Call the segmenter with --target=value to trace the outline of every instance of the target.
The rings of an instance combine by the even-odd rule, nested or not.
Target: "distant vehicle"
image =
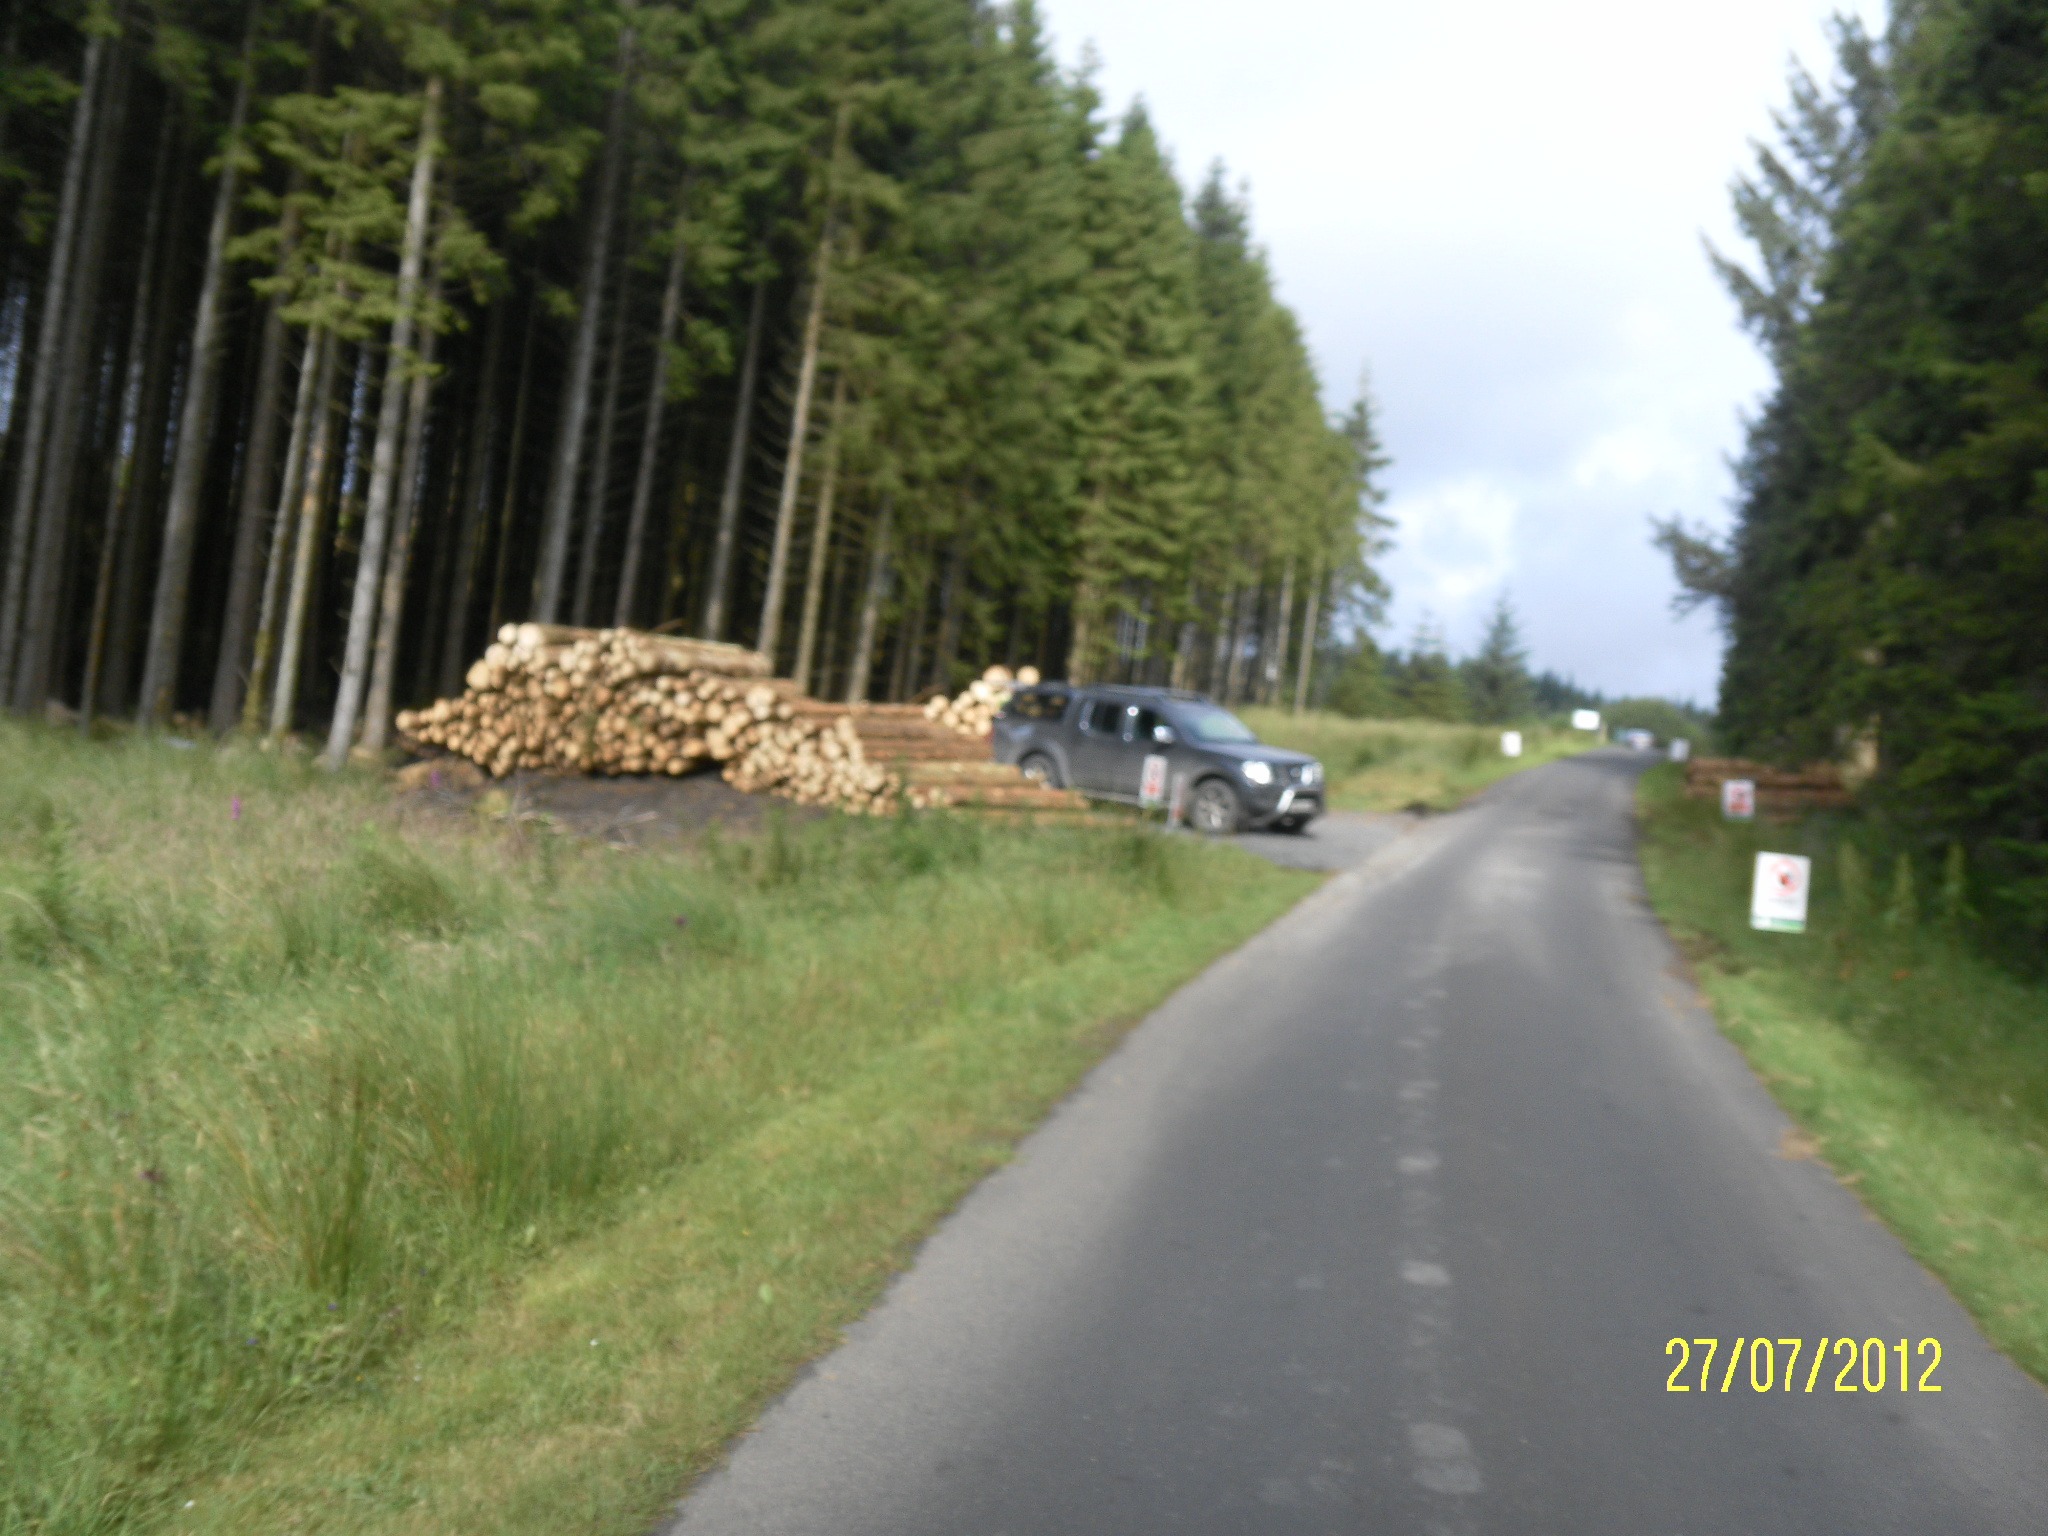
[[[1620,742],[1635,751],[1652,751],[1656,745],[1656,738],[1651,731],[1640,728],[1632,728],[1621,732]]]
[[[1146,803],[1147,758],[1164,758],[1165,773],[1152,784],[1156,795],[1170,795],[1176,780],[1182,782],[1187,820],[1204,833],[1221,834],[1252,828],[1299,831],[1323,811],[1323,768],[1313,757],[1263,744],[1241,720],[1203,695],[1167,689],[1049,682],[1017,690],[993,725],[993,751],[997,761],[1017,765],[1027,777],[1102,799],[1134,804]]]

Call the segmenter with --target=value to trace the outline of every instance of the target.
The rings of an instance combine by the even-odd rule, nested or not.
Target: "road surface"
[[[1962,1311],[1819,1163],[1780,1155],[1786,1122],[1700,1008],[1642,898],[1628,815],[1640,759],[1605,751],[1517,775],[1464,812],[1415,825],[1170,999],[933,1237],[884,1301],[782,1399],[682,1505],[672,1536],[1139,1536],[1143,1533],[1949,1533],[2048,1531],[2048,1396],[1986,1346]],[[1817,1339],[1940,1339],[1939,1394],[1898,1391],[1897,1350],[1886,1348],[1887,1390],[1836,1394],[1837,1358],[1804,1390]],[[1772,1344],[1772,1390],[1721,1381],[1736,1338],[1803,1339],[1790,1394],[1781,1389],[1789,1345]],[[1721,1339],[1705,1393],[1694,1348],[1685,1393],[1667,1391],[1672,1337]]]

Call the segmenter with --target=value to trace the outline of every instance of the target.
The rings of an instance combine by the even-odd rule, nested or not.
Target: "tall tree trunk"
[[[462,521],[457,537],[455,570],[450,586],[445,628],[439,657],[440,695],[456,695],[466,661],[464,652],[477,565],[481,552],[488,498],[488,474],[497,418],[494,406],[508,304],[494,305],[489,319],[470,430],[469,460],[464,479]]]
[[[702,634],[712,640],[723,640],[737,526],[758,378],[758,362],[765,315],[766,279],[757,277],[752,298],[735,415],[717,523]]]
[[[867,571],[853,654],[850,663],[845,699],[848,704],[864,703],[868,696],[881,609],[887,588],[892,527],[893,498],[885,492],[870,537]]]
[[[330,771],[344,767],[352,746],[368,679],[367,674],[377,619],[399,454],[408,372],[418,365],[413,353],[423,266],[430,215],[442,82],[437,75],[426,84],[397,282],[395,317],[391,326],[365,510],[364,526],[338,693],[324,761]]]
[[[1222,600],[1216,611],[1216,620],[1212,634],[1213,642],[1207,668],[1206,689],[1221,700],[1227,675],[1229,645],[1234,629],[1237,598],[1237,586],[1233,583],[1225,587]]]
[[[45,462],[38,484],[36,532],[31,554],[15,662],[14,707],[24,712],[39,711],[48,698],[70,536],[81,436],[86,423],[87,394],[116,167],[128,106],[133,51],[123,43],[108,62],[106,99],[93,131],[98,140],[81,209],[75,273],[66,301],[73,311],[65,329],[53,391]]]
[[[528,415],[534,348],[540,305],[537,294],[530,303],[507,459],[505,490],[500,513],[491,604],[488,625],[490,635],[494,637],[504,616],[509,594],[507,590],[512,529],[517,506],[517,496]]]
[[[659,456],[661,427],[666,404],[669,356],[680,314],[686,262],[685,223],[680,215],[676,222],[674,246],[664,288],[638,460],[613,621],[615,627],[628,627],[633,615],[654,477]]]
[[[199,523],[201,483],[210,447],[212,416],[221,358],[221,308],[227,272],[225,249],[232,223],[253,71],[252,60],[255,14],[252,8],[243,47],[208,235],[205,262],[190,346],[191,359],[166,510],[164,539],[137,721],[146,726],[161,725],[174,706],[188,605],[190,576]]]
[[[18,648],[48,421],[64,339],[75,307],[70,298],[81,201],[85,192],[86,172],[96,138],[93,127],[100,110],[109,41],[97,31],[88,37],[62,177],[30,380],[28,407],[15,457],[15,480],[4,573],[0,573],[0,700],[9,694]]]
[[[369,754],[381,753],[388,741],[392,717],[397,658],[412,546],[423,489],[421,478],[438,334],[428,327],[421,339],[418,364],[410,384],[395,525],[385,562],[369,689],[364,710],[362,745]],[[439,299],[439,274],[430,286],[434,299]]]
[[[1256,613],[1258,586],[1253,582],[1237,592],[1236,612],[1230,619],[1230,641],[1224,685],[1224,704],[1234,704],[1240,700],[1246,632]]]
[[[1314,657],[1317,644],[1320,604],[1324,583],[1319,560],[1308,588],[1301,640],[1301,649],[1293,700],[1293,713],[1300,714],[1306,706]]]
[[[961,592],[965,579],[966,533],[956,533],[951,544],[941,584],[939,621],[929,686],[950,691],[952,667],[957,653]]]
[[[590,624],[610,486],[610,474],[625,347],[625,333],[630,298],[630,279],[627,264],[621,261],[618,275],[614,320],[605,383],[600,405],[596,449],[590,472],[584,533],[577,572],[574,623],[580,626]],[[630,241],[630,220],[626,229]]]
[[[313,581],[327,491],[327,479],[337,412],[332,398],[341,345],[339,337],[328,336],[320,347],[313,399],[313,426],[301,479],[290,588],[284,619],[268,735],[273,744],[281,741],[291,726],[295,714],[306,631],[311,611]]]
[[[116,572],[133,483],[144,378],[154,328],[160,323],[153,312],[164,210],[171,188],[171,165],[178,138],[167,132],[161,135],[144,226],[128,344],[122,370],[115,459],[111,475],[88,629],[86,662],[80,690],[79,725],[82,734],[89,734],[97,712]]]
[[[813,282],[803,335],[792,421],[774,530],[756,647],[770,658],[771,668],[778,652],[788,556],[792,539],[805,450],[807,442],[829,280],[834,223],[829,212],[817,252]]]
[[[279,301],[274,298],[267,307],[255,388],[255,401],[243,466],[239,509],[220,644],[209,709],[208,728],[217,736],[231,729],[239,715],[259,597],[266,518],[276,504],[272,479],[288,336]]]
[[[330,343],[324,331],[317,326],[309,328],[302,356],[283,474],[277,496],[247,683],[242,704],[242,729],[252,734],[262,730],[271,660],[276,649],[283,574],[292,549],[295,518],[316,406],[315,398]]]
[[[1271,706],[1278,703],[1283,683],[1290,643],[1290,626],[1292,615],[1295,560],[1290,555],[1284,563],[1275,624],[1275,630],[1271,656],[1265,662],[1265,683],[1261,690],[1261,702]]]
[[[833,511],[842,448],[841,433],[847,382],[843,372],[836,376],[828,426],[827,459],[811,543],[793,679],[799,691],[808,691],[831,536]]]
[[[597,343],[598,321],[625,149],[624,123],[633,43],[632,28],[621,30],[617,67],[619,77],[607,109],[606,138],[597,202],[584,253],[579,308],[542,525],[541,558],[534,593],[535,616],[543,622],[555,622],[560,616],[569,542]]]

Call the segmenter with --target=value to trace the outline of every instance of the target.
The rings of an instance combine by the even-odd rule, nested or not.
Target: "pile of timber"
[[[1797,770],[1780,769],[1761,762],[1732,758],[1694,758],[1686,765],[1685,792],[1688,798],[1719,801],[1723,782],[1748,779],[1755,784],[1757,812],[1767,816],[1787,816],[1811,810],[1844,808],[1853,800],[1837,766],[1819,762]]]
[[[397,726],[407,743],[464,756],[497,778],[521,769],[583,774],[683,774],[708,763],[721,763],[726,780],[746,792],[771,791],[803,803],[871,813],[889,810],[904,786],[889,770],[870,762],[848,711],[806,700],[791,683],[770,678],[767,658],[739,647],[621,630],[589,630],[550,625],[507,625],[468,674],[463,695],[398,715]]]
[[[951,700],[942,695],[930,699],[924,707],[927,718],[963,735],[982,738],[990,734],[996,716],[1007,704],[1016,686],[1033,686],[1040,680],[1037,668],[1026,666],[1013,675],[1007,667],[996,665],[988,668],[981,677]]]
[[[1085,815],[1088,803],[1077,793],[1025,780],[1014,767],[992,761],[988,733],[972,738],[928,716],[924,706],[906,705],[854,705],[850,718],[868,759],[884,765],[900,777],[912,804],[1030,815],[1035,819],[1071,819]]]

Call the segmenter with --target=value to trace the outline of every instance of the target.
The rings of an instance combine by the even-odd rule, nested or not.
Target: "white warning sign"
[[[1754,929],[1777,932],[1802,933],[1806,930],[1811,871],[1810,860],[1804,856],[1759,852],[1756,856],[1752,893],[1751,925]]]
[[[1167,787],[1168,759],[1164,754],[1150,754],[1144,758],[1140,786],[1140,801],[1144,807],[1155,807],[1164,803]]]
[[[1751,779],[1729,779],[1723,781],[1721,787],[1721,807],[1724,818],[1731,820],[1754,820],[1756,807],[1755,785]]]

